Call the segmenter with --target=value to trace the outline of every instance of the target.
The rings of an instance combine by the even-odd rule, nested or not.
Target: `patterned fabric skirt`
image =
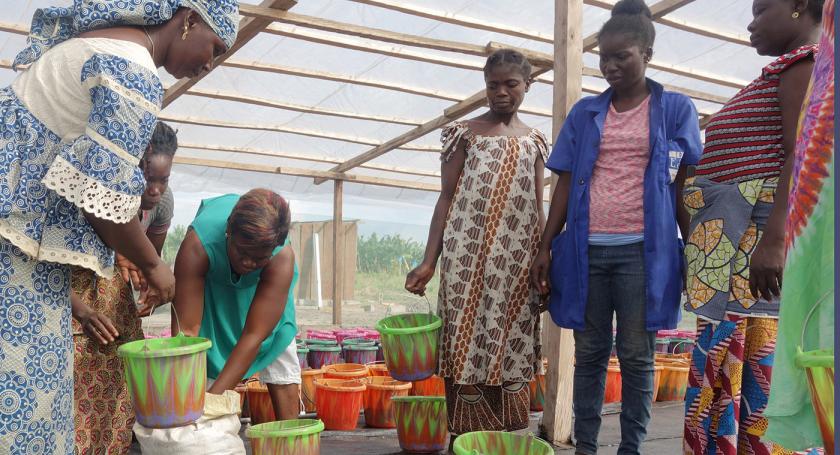
[[[457,384],[450,378],[445,378],[445,391],[450,433],[457,435],[475,431],[514,431],[527,428],[529,424],[530,394],[528,383],[512,383],[501,386],[475,385],[465,385]]]
[[[70,266],[34,260],[4,238],[0,238],[0,345],[0,454],[73,454],[73,360],[70,322],[71,314],[69,298],[70,282]]]
[[[117,350],[122,344],[143,338],[142,328],[131,289],[117,272],[111,280],[97,277],[92,271],[74,268],[72,276],[72,290],[82,296],[82,301],[96,311],[110,318],[120,335],[114,343],[103,345],[82,331],[81,327],[73,320],[75,360],[74,380],[75,441],[77,454],[126,454],[132,441],[132,427],[134,423],[134,410],[126,388],[123,362],[117,355]]]
[[[684,427],[684,454],[689,455],[795,454],[762,438],[767,428],[767,419],[762,415],[768,400],[778,322],[775,318],[748,317],[729,313],[726,320],[718,323],[698,318],[697,339],[692,356],[685,404],[686,412]]]

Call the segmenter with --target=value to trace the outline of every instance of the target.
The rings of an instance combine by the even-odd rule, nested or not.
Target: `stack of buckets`
[[[403,451],[411,453],[438,453],[446,448],[448,436],[448,423],[445,399],[443,395],[443,380],[434,375],[439,357],[438,343],[442,322],[440,317],[430,314],[414,313],[390,316],[380,320],[375,326],[380,334],[385,363],[391,378],[404,384],[413,383],[406,388],[401,389],[402,395],[395,394],[389,398],[400,445]],[[388,379],[377,379],[377,382],[387,383]],[[413,395],[407,395],[410,389]]]

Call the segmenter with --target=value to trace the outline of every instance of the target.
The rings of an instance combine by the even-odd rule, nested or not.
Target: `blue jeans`
[[[574,429],[577,453],[597,454],[602,407],[604,398],[606,375],[613,339],[613,313],[617,322],[616,345],[622,377],[621,438],[618,454],[639,454],[649,420],[653,393],[655,332],[646,331],[646,297],[643,248],[642,242],[623,246],[589,246],[589,283],[584,330],[575,332],[575,365],[573,391]]]

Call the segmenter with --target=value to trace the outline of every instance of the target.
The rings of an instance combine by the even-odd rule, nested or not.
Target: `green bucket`
[[[127,388],[133,402],[137,422],[148,428],[169,428],[181,426],[194,422],[203,414],[206,383],[206,351],[213,345],[209,339],[198,337],[188,337],[178,333],[175,337],[139,340],[127,343],[118,348],[118,356],[123,359]]]
[[[380,332],[386,365],[392,378],[397,380],[411,382],[426,379],[432,376],[437,369],[439,352],[438,345],[442,323],[441,318],[431,313],[409,313],[398,315],[390,316],[378,321],[375,328]]]
[[[391,398],[394,408],[394,416],[397,427],[397,435],[400,446],[405,452],[414,453],[438,453],[446,448],[446,443],[448,435],[448,419],[445,397],[411,396],[396,396]]]
[[[321,420],[313,419],[295,419],[289,420],[268,422],[251,427],[246,430],[246,436],[250,439],[253,455],[320,455],[320,434],[324,429],[324,424]]]
[[[336,346],[338,345],[336,340],[314,339],[307,339],[303,342],[308,346]]]
[[[835,386],[834,365],[834,353],[833,349],[815,350],[804,352],[799,347],[794,361],[797,366],[805,370],[807,378],[813,406],[817,421],[824,443],[826,453],[834,453],[834,390]]]
[[[453,450],[456,455],[554,455],[554,450],[547,442],[532,435],[519,435],[512,433],[496,431],[481,431],[462,434],[456,438],[453,444]]]

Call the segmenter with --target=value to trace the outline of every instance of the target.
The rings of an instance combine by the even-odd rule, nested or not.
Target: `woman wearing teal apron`
[[[207,355],[208,392],[218,394],[234,388],[241,380],[259,372],[260,380],[267,384],[276,415],[281,421],[299,416],[299,399],[300,369],[293,340],[297,330],[294,309],[293,291],[298,275],[293,251],[287,239],[290,217],[288,203],[273,191],[255,188],[242,196],[231,194],[204,200],[180,247],[175,263],[176,293],[172,323],[173,333],[182,332],[211,339],[212,346]]]

